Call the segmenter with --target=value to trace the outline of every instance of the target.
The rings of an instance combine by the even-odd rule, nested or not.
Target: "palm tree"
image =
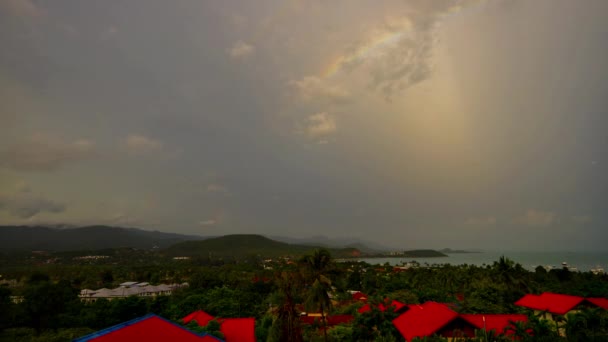
[[[315,249],[312,254],[306,255],[302,257],[300,261],[303,266],[305,271],[310,278],[315,280],[329,271],[329,270],[332,265],[332,260],[331,255],[329,251],[325,249]]]
[[[273,323],[271,333],[272,337],[269,340],[297,342],[302,342],[302,336],[299,315],[296,309],[296,296],[299,289],[299,275],[286,272],[282,272],[276,275],[276,280],[278,287],[278,294],[280,299],[280,303],[276,310],[276,318]]]
[[[326,249],[317,249],[312,254],[303,256],[300,261],[304,275],[310,285],[307,294],[307,299],[305,303],[308,308],[320,311],[322,321],[324,338],[327,342],[327,325],[326,314],[331,310],[332,304],[329,295],[329,291],[331,291],[331,281],[326,275],[332,265],[332,261],[331,254]]]
[[[526,280],[527,276],[527,273],[520,264],[513,261],[503,256],[501,256],[498,262],[494,262],[492,268],[498,280],[507,287],[508,291],[506,291],[504,295],[505,301],[511,303],[518,299],[525,293],[531,290]]]
[[[587,329],[587,320],[585,315],[579,314],[567,314],[564,326],[565,330],[565,334],[568,339],[575,341],[579,340],[578,335],[583,331]]]

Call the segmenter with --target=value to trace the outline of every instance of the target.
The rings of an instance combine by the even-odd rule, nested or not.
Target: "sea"
[[[451,253],[446,257],[418,258],[393,257],[379,258],[361,258],[358,260],[373,264],[382,264],[399,265],[414,261],[418,262],[421,266],[428,266],[444,264],[457,265],[462,265],[466,264],[480,266],[491,265],[502,256],[506,257],[521,265],[525,268],[532,271],[538,266],[558,268],[562,268],[562,263],[566,262],[568,266],[582,272],[588,271],[600,267],[608,271],[608,252],[510,252],[506,251],[500,252],[488,252],[464,253]]]

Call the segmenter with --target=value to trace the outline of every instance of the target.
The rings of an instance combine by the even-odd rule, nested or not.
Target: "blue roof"
[[[130,320],[98,331],[75,339],[74,338],[73,342],[87,342],[107,334],[124,328],[138,323],[152,317],[156,317],[166,322],[192,334],[199,337],[203,337],[207,336],[212,338],[219,342],[224,342],[224,340],[214,336],[207,333],[203,333],[199,334],[187,329],[182,326],[155,314],[147,314],[147,315]]]

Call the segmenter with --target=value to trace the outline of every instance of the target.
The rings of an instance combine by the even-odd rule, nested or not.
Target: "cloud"
[[[407,38],[402,39],[392,47],[388,48],[383,58],[376,59],[371,61],[369,67],[371,75],[371,85],[376,89],[380,91],[388,98],[397,90],[404,90],[429,78],[432,73],[431,61],[433,44],[432,32],[429,30],[422,30],[413,33]]]
[[[118,28],[114,26],[110,26],[101,32],[100,37],[102,40],[106,40],[118,34],[119,32]]]
[[[497,219],[496,218],[492,216],[487,216],[489,217],[475,217],[469,218],[463,223],[466,224],[464,225],[477,227],[482,226],[491,226],[496,224],[497,223]]]
[[[199,225],[204,226],[210,226],[215,225],[219,222],[217,220],[213,219],[209,219],[207,220],[201,221],[200,220]]]
[[[69,142],[43,135],[35,135],[26,140],[3,149],[0,148],[0,167],[3,167],[20,171],[53,171],[67,164],[96,157],[98,154],[92,142],[84,139]]]
[[[145,219],[133,213],[123,211],[119,211],[104,217],[101,217],[95,220],[89,220],[80,222],[80,224],[104,224],[120,226],[143,227],[157,227],[161,223],[152,219],[147,215]]]
[[[306,133],[309,137],[314,138],[324,137],[333,133],[337,130],[337,128],[335,120],[332,116],[325,112],[319,112],[321,113],[314,114],[310,116],[306,119]]]
[[[209,184],[207,187],[207,191],[211,193],[229,195],[230,193],[226,187],[219,184],[213,183],[214,184]]]
[[[293,90],[297,99],[304,103],[314,103],[323,105],[330,104],[342,104],[348,102],[350,99],[350,93],[343,88],[338,86],[329,84],[328,82],[320,78],[313,76],[306,76],[299,80],[293,80],[288,82],[288,86]]]
[[[42,212],[55,213],[65,212],[66,208],[65,204],[47,199],[41,196],[22,192],[22,193],[7,195],[0,194],[0,211],[6,211],[13,216],[23,219],[29,219]]]
[[[245,59],[255,52],[255,47],[251,45],[239,40],[227,51],[229,55],[232,59]]]
[[[45,15],[45,11],[36,5],[30,0],[2,0],[0,3],[0,9],[5,9],[9,13],[15,16],[24,17],[30,17],[34,18],[41,17]]]
[[[23,181],[18,181],[15,185],[15,190],[19,193],[29,193],[32,191],[30,186],[27,182]]]
[[[145,154],[158,152],[163,150],[164,144],[160,141],[141,135],[137,134],[129,134],[125,140],[125,144],[129,152],[133,154]]]
[[[224,221],[225,217],[225,212],[224,210],[220,208],[221,209],[216,209],[210,217],[206,219],[202,220],[198,222],[199,226],[206,226],[206,227],[210,226],[214,226],[218,225]]]
[[[382,92],[388,100],[394,92],[406,89],[431,77],[433,68],[432,63],[434,45],[437,40],[435,30],[444,18],[458,14],[476,5],[483,3],[483,0],[467,0],[457,1],[430,0],[426,1],[415,1],[408,3],[407,9],[401,17],[389,17],[381,24],[368,31],[366,37],[350,45],[336,63],[335,69],[342,70],[349,72],[361,67],[369,73],[371,77],[370,84],[372,88]]]
[[[535,226],[540,227],[545,226],[549,226],[557,222],[558,220],[556,213],[549,211],[545,211],[530,209],[523,215],[514,219],[515,222],[521,224],[529,226]]]
[[[587,215],[575,215],[570,218],[574,223],[583,224],[589,223],[592,221],[592,217]]]
[[[235,13],[228,16],[228,20],[235,28],[240,29],[244,28],[247,26],[248,22],[248,18],[242,15],[238,14]]]

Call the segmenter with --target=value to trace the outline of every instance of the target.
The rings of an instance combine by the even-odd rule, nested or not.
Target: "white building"
[[[119,285],[119,287],[112,289],[103,288],[96,290],[82,289],[79,296],[82,301],[91,302],[101,298],[109,300],[120,298],[125,298],[130,296],[153,297],[164,295],[171,295],[174,290],[188,286],[188,283],[176,284],[169,284],[151,285],[146,282],[124,282]]]

